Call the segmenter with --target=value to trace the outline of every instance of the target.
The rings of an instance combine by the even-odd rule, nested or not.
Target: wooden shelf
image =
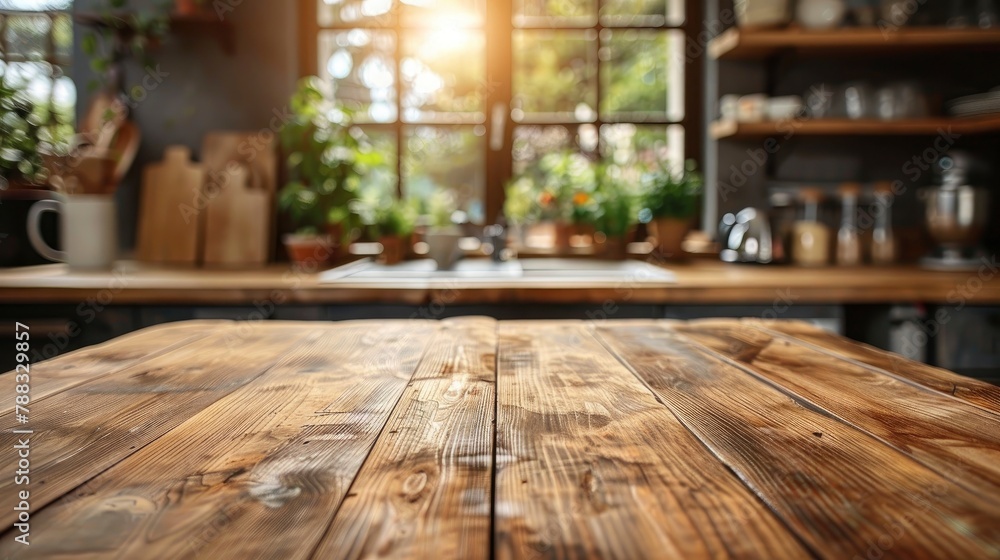
[[[729,29],[710,41],[708,51],[710,58],[722,60],[744,60],[761,59],[785,52],[793,52],[815,54],[854,54],[869,55],[874,53],[909,52],[916,50],[933,50],[947,48],[1000,48],[1000,30],[956,29],[940,27],[904,28],[894,31],[883,31],[877,28],[842,28],[830,30],[807,30],[796,27],[777,29],[762,29],[748,30],[734,27]]]
[[[732,121],[715,121],[710,128],[711,136],[716,139],[735,138],[754,138],[776,136],[891,136],[907,135],[930,136],[940,134],[942,131],[966,135],[1000,133],[1000,115],[986,117],[966,118],[931,118],[895,121],[832,119],[750,123],[740,123]]]

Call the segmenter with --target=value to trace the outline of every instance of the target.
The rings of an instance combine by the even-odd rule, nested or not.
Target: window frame
[[[502,216],[505,195],[504,188],[513,174],[513,127],[527,125],[533,126],[593,124],[599,132],[602,125],[619,123],[650,124],[680,124],[684,129],[684,158],[702,162],[704,136],[703,117],[703,61],[701,56],[684,56],[684,115],[680,121],[649,121],[603,120],[597,106],[597,118],[590,123],[516,122],[511,117],[511,103],[513,99],[513,37],[516,30],[512,20],[514,0],[487,0],[485,26],[487,64],[486,68],[485,133],[486,152],[485,217],[487,223],[492,223]],[[322,30],[351,29],[360,26],[343,26],[323,27],[319,25],[317,0],[298,0],[299,18],[299,77],[317,75],[319,68],[318,37]],[[611,27],[607,29],[678,30],[684,34],[684,47],[696,43],[703,16],[703,7],[698,0],[684,0],[685,18],[681,25]],[[401,111],[393,123],[378,123],[364,126],[394,130],[397,140],[397,192],[402,190],[402,153],[403,127],[421,124],[403,122]],[[397,37],[395,58],[398,67],[403,26],[397,22],[383,28],[395,32]],[[503,146],[497,151],[489,145],[498,124],[503,126]],[[546,27],[537,29],[568,30],[595,29],[599,36],[604,27],[599,22],[593,27]],[[494,122],[493,111],[498,104],[505,109],[503,123]],[[397,104],[401,98],[402,82],[398,70],[396,74]],[[596,73],[599,105],[602,85],[599,63]]]

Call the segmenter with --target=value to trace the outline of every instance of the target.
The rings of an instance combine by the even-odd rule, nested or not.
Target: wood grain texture
[[[228,321],[192,321],[182,325],[157,327],[133,332],[108,342],[74,351],[49,360],[31,364],[31,398],[36,401],[72,387],[118,371],[173,350],[208,334],[229,328]],[[15,390],[15,375],[0,375],[0,394],[13,395]],[[0,414],[7,414],[15,408],[11,399],[0,404]],[[32,341],[34,347],[45,343],[36,339]]]
[[[222,332],[205,337],[170,352],[36,401],[31,408],[30,426],[36,434],[31,454],[32,506],[40,508],[134,453],[219,399],[262,374],[296,342],[285,335],[289,327],[250,328],[240,339],[229,339],[230,333]],[[0,427],[7,432],[22,427],[10,413],[0,416]],[[18,458],[12,453],[0,456],[0,467],[14,474]],[[0,496],[15,496],[14,477],[0,479]],[[9,525],[17,515],[12,509],[0,510],[0,523]]]
[[[167,148],[163,161],[146,166],[143,173],[142,190],[138,219],[135,254],[137,259],[144,262],[195,265],[198,257],[198,246],[201,233],[200,205],[198,201],[201,193],[205,175],[202,167],[191,162],[190,151],[186,147],[172,146]]]
[[[988,495],[1000,495],[1000,417],[932,390],[905,382],[881,372],[843,360],[830,360],[829,355],[783,338],[777,338],[762,330],[726,321],[699,321],[673,327],[679,332],[719,354],[742,364],[762,378],[772,382],[787,392],[833,414],[854,426],[890,444],[957,482]]]
[[[767,508],[717,461],[652,394],[597,341],[584,323],[524,323],[501,323],[498,365],[497,465],[495,509],[496,557],[501,558],[713,558],[732,557],[792,558],[809,556]]]
[[[347,558],[854,558],[873,559],[1000,558],[1000,513],[996,443],[1000,426],[996,413],[939,389],[954,377],[901,360],[892,374],[876,366],[888,357],[823,334],[792,335],[801,325],[723,321],[510,322],[469,318],[444,321],[184,323],[155,328],[51,361],[31,415],[31,547],[15,543],[12,514],[0,512],[8,528],[0,538],[0,558],[91,559],[120,558],[306,559]],[[14,498],[13,477],[0,481],[0,497]],[[0,455],[0,469],[15,472],[15,453]],[[0,430],[18,427],[9,411],[0,417]]]
[[[702,347],[665,328],[655,329],[647,326],[609,325],[597,327],[600,335],[611,347],[710,450],[762,498],[809,547],[824,556],[844,558],[865,557],[870,553],[892,558],[987,558],[1000,556],[1000,508],[996,501],[970,491],[891,447],[803,400],[790,397],[742,369],[716,357]]]
[[[383,434],[356,479],[314,558],[459,558],[471,560],[490,558],[493,456],[495,408],[495,364],[497,344],[497,322],[489,318],[446,320],[389,420]]]
[[[852,360],[901,379],[944,393],[1000,416],[1000,387],[992,384],[956,374],[950,371],[906,359],[901,356],[835,335],[807,323],[795,321],[764,322],[750,321],[753,326],[797,342],[807,344],[818,350],[840,359]]]
[[[129,557],[172,558],[193,556],[215,558],[309,558],[408,381],[433,331],[421,323],[388,325],[362,322],[342,325],[302,323],[281,335],[292,343],[286,351],[278,352],[279,363],[251,383],[244,385],[87,484],[83,494],[68,496],[50,507],[35,521],[40,535],[27,558],[58,556],[95,558]],[[14,545],[0,544],[0,556]]]

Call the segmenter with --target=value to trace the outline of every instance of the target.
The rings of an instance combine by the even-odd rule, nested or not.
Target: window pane
[[[395,131],[390,128],[374,126],[362,126],[357,128],[363,136],[362,144],[366,152],[381,160],[379,164],[370,166],[368,171],[365,175],[361,187],[362,191],[376,199],[396,195],[398,182],[397,171],[397,163],[398,151]]]
[[[585,152],[592,152],[597,149],[598,142],[596,126],[592,124],[585,124],[577,126],[519,126],[514,129],[513,138],[513,163],[515,175],[523,172],[541,159],[546,154],[570,150]]]
[[[682,169],[684,160],[684,128],[679,125],[656,125],[610,124],[601,126],[601,152],[604,160],[624,168],[648,168],[662,162],[674,169]]]
[[[353,25],[375,27],[392,26],[395,22],[396,5],[395,0],[317,0],[317,19],[320,27]]]
[[[589,27],[597,24],[597,0],[514,0],[514,15],[513,22],[515,27]]]
[[[471,27],[482,26],[485,21],[486,0],[403,0],[401,8],[403,26],[431,27],[441,29],[453,29],[457,27]]]
[[[684,21],[684,0],[603,0],[601,10],[601,25],[612,27],[643,26],[648,27],[670,25],[681,25]]]
[[[354,120],[358,122],[394,122],[397,117],[394,52],[395,36],[392,32],[356,29],[348,31],[324,31],[320,33],[319,42],[321,67],[320,76],[333,82],[335,99],[355,111]]]
[[[51,26],[51,20],[45,15],[18,15],[7,17],[4,39],[6,49],[5,56],[22,60],[44,60],[47,53],[48,37]]]
[[[513,38],[514,57],[512,116],[515,121],[524,122],[550,121],[555,122],[591,122],[596,120],[596,55],[594,45],[597,33],[593,30],[581,31],[516,31]]]
[[[403,118],[407,122],[481,123],[485,121],[485,87],[486,83],[485,60],[485,39],[482,32],[473,30],[449,29],[407,32],[404,39],[401,67],[404,88],[403,95]]]
[[[683,117],[683,74],[677,75],[674,57],[669,56],[674,45],[673,36],[680,32],[668,31],[615,30],[604,29],[601,34],[600,56],[601,60],[602,91],[601,114],[606,120],[629,121],[640,121],[648,119],[667,120],[678,120]],[[669,87],[674,81],[678,82],[676,88]],[[682,62],[679,70],[683,72]]]
[[[72,31],[72,24],[71,17],[67,14],[55,15],[52,33],[56,56],[59,63],[64,64],[68,64],[71,57],[73,40]]]
[[[406,126],[403,130],[403,152],[402,157],[403,193],[405,197],[413,197],[426,203],[437,190],[445,190],[453,192],[460,209],[467,212],[470,220],[477,223],[483,223],[485,212],[484,202],[485,180],[485,129],[481,126],[452,126],[448,127]]]

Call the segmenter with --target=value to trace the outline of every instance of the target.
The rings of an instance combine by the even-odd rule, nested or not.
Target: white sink
[[[558,283],[563,284],[616,284],[624,282],[639,284],[673,284],[676,276],[670,271],[644,262],[632,261],[605,261],[593,259],[551,258],[541,258],[495,263],[487,259],[468,259],[460,261],[450,270],[437,270],[435,263],[428,259],[404,262],[396,265],[383,265],[370,260],[361,261],[333,269],[321,274],[320,283],[343,284],[370,284],[415,282],[422,283],[436,283],[458,280],[471,283],[526,284]]]

